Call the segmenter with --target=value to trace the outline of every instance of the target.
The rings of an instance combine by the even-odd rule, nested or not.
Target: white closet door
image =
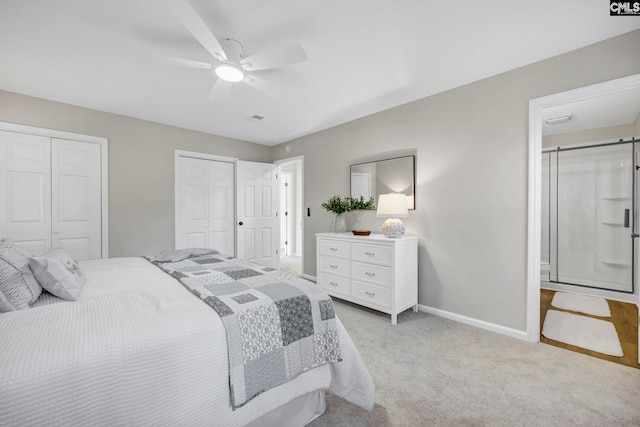
[[[208,165],[206,160],[184,157],[179,157],[177,175],[179,188],[176,203],[176,249],[195,247],[208,247],[208,238],[206,230],[208,220],[209,195],[208,186]]]
[[[50,159],[51,153],[50,138],[7,131],[0,131],[0,201],[0,238],[9,237],[21,246],[26,248],[34,254],[40,255],[51,246],[51,198]]]
[[[237,233],[238,257],[254,261],[268,267],[277,268],[279,264],[277,252],[278,239],[277,228],[277,196],[276,165],[261,163],[238,161],[237,166],[237,202],[238,222]]]
[[[178,189],[176,203],[176,249],[195,247],[212,248],[231,256],[235,255],[234,210],[234,163],[186,157],[178,157],[177,184]]]
[[[87,143],[53,138],[52,142],[52,220],[53,246],[65,249],[76,259],[81,260],[101,258],[102,253],[101,234],[101,156],[99,144]]]
[[[215,161],[208,161],[209,165],[209,223],[208,227],[209,233],[209,247],[213,248],[224,254],[232,256],[235,254],[235,198],[234,190],[235,186],[234,167],[234,163]]]

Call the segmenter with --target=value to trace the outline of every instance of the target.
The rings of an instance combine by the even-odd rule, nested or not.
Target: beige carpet
[[[295,276],[300,276],[302,273],[302,260],[300,256],[284,256],[280,258],[279,269],[287,272]]]
[[[347,427],[414,426],[583,426],[640,425],[640,370],[541,343],[529,343],[428,314],[406,311],[400,315],[396,326],[390,325],[389,316],[345,303],[336,303],[336,311],[359,349],[364,362],[372,374],[376,388],[375,406],[371,413],[330,394],[326,413],[312,423],[311,427],[343,426]]]

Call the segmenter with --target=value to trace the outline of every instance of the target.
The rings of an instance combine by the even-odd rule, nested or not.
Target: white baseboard
[[[498,333],[525,341],[527,341],[527,335],[526,331],[522,331],[483,321],[431,307],[418,304],[419,311],[424,312],[476,327]]]

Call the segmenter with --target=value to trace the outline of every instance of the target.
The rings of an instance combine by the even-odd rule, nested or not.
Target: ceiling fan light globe
[[[244,72],[241,67],[234,64],[228,63],[221,63],[215,67],[215,74],[221,79],[230,82],[238,82],[243,80],[245,76]]]

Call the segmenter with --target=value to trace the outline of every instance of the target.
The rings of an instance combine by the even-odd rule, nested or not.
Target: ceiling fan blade
[[[268,50],[252,55],[241,60],[241,64],[246,70],[253,71],[263,70],[272,68],[276,68],[297,63],[302,62],[307,60],[307,56],[302,47],[298,44],[291,44]]]
[[[253,75],[247,75],[243,81],[250,86],[260,92],[265,94],[269,96],[273,95],[274,91],[274,85],[266,80],[260,78]]]
[[[209,98],[213,101],[221,101],[225,100],[228,96],[230,92],[233,83],[220,79],[218,79],[214,84],[211,90]]]
[[[177,17],[186,28],[211,55],[220,60],[225,60],[227,59],[226,55],[219,42],[195,10],[187,3],[181,0],[174,0],[175,10]]]
[[[208,63],[180,58],[164,57],[160,59],[166,63],[180,66],[184,67],[206,69],[212,69],[213,65]]]

